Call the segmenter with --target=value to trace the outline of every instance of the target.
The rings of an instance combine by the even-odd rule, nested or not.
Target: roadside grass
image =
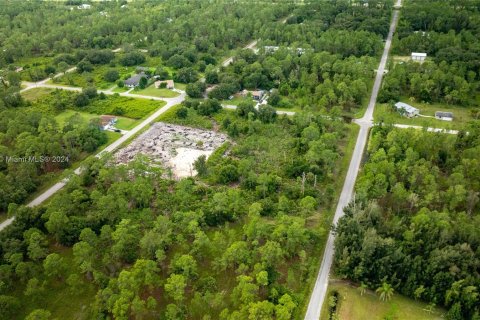
[[[117,122],[115,125],[116,128],[124,130],[130,130],[136,126],[138,124],[139,120],[132,119],[123,117],[117,117]]]
[[[37,100],[49,94],[54,91],[54,89],[48,88],[38,87],[40,88],[35,88],[22,92],[21,94],[24,99],[32,102]]]
[[[39,278],[40,281],[47,281],[44,290],[39,294],[32,296],[27,296],[23,293],[26,287],[26,283],[17,283],[14,294],[19,300],[21,306],[13,319],[24,319],[32,310],[41,308],[48,310],[52,313],[52,319],[66,319],[85,320],[90,319],[89,310],[90,304],[94,302],[95,296],[97,289],[91,282],[85,281],[78,268],[75,264],[73,260],[72,248],[68,248],[55,245],[57,246],[51,246],[50,251],[60,254],[66,263],[69,271],[66,276],[62,279]],[[77,288],[73,290],[67,285],[65,279],[71,274],[78,274],[80,278]]]
[[[106,114],[116,115],[134,119],[140,119],[145,117],[166,104],[166,102],[146,99],[136,99],[134,98],[116,95],[111,95],[103,99],[96,99],[87,106],[80,109],[82,111],[99,115]]]
[[[374,121],[378,123],[379,122],[403,124],[446,129],[460,129],[464,128],[468,121],[471,120],[470,107],[450,106],[442,104],[431,104],[406,102],[420,110],[420,114],[433,117],[433,118],[422,117],[408,118],[401,115],[388,104],[377,104],[374,113]],[[436,111],[444,111],[453,113],[454,118],[452,122],[435,119],[434,115]]]
[[[131,88],[123,87],[121,87],[121,88],[117,86],[117,88],[116,86],[113,90],[112,88],[112,92],[118,93],[122,93],[127,91]]]
[[[362,103],[359,107],[354,109],[353,118],[357,118],[358,119],[363,117],[366,111],[367,110],[374,84],[375,78],[372,78],[367,85],[367,91],[369,94],[362,99]]]
[[[378,296],[372,290],[367,290],[362,296],[359,290],[352,285],[342,281],[338,281],[332,280],[329,287],[320,319],[328,319],[328,298],[335,289],[339,294],[337,312],[339,320],[381,320],[386,319],[409,320],[436,320],[443,319],[443,310],[439,308],[435,308],[430,314],[427,310],[428,304],[413,300],[399,294],[394,294],[391,300],[384,302],[380,301]]]
[[[334,173],[336,177],[334,185],[334,192],[333,199],[329,207],[323,208],[315,215],[310,218],[310,223],[317,223],[319,228],[323,229],[325,231],[320,238],[319,243],[322,245],[318,245],[312,256],[313,261],[309,263],[308,278],[302,282],[305,288],[303,292],[305,299],[303,299],[303,305],[299,305],[298,309],[297,317],[301,318],[305,315],[311,294],[313,290],[320,266],[333,218],[346,176],[355,146],[360,128],[357,124],[350,124],[346,126],[348,131],[346,136],[339,146],[341,154],[341,159],[338,164],[338,171]]]
[[[156,88],[153,84],[148,87],[142,90],[134,91],[133,93],[140,95],[149,96],[151,96],[163,98],[171,98],[179,96],[179,93],[169,89],[163,88]]]

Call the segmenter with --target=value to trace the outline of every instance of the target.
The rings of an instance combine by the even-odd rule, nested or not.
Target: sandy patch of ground
[[[193,167],[193,163],[199,156],[204,155],[208,156],[211,154],[227,140],[226,135],[212,131],[204,130],[159,122],[153,124],[150,129],[142,134],[134,140],[131,144],[115,153],[114,158],[116,163],[126,163],[134,159],[139,153],[147,156],[156,164],[160,165],[165,168],[170,168],[175,177],[179,178],[191,176],[197,174]]]

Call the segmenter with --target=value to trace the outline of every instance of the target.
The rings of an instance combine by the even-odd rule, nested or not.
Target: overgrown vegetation
[[[476,121],[468,127],[468,134],[461,132],[458,136],[428,133],[412,129],[402,130],[383,127],[374,129],[368,152],[369,159],[357,183],[356,202],[347,207],[345,217],[341,219],[336,230],[337,236],[335,250],[336,273],[374,289],[388,285],[394,290],[410,297],[445,306],[449,309],[446,319],[479,319],[479,294],[480,276],[478,270],[480,240],[478,230],[480,226],[479,212],[480,126]]]

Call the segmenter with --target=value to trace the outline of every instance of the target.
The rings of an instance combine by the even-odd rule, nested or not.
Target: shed
[[[448,121],[452,121],[453,119],[453,114],[452,112],[448,112],[436,111],[435,114],[435,118],[441,120]]]
[[[262,90],[258,90],[256,91],[252,91],[252,95],[253,99],[258,101],[262,100],[262,99],[264,95],[264,91]]]
[[[402,102],[398,102],[394,105],[396,109],[396,110],[400,112],[403,115],[407,117],[414,117],[418,115],[420,110],[408,104]]]
[[[413,52],[412,51],[411,56],[412,61],[415,61],[422,62],[426,59],[427,55],[428,54],[424,53]]]

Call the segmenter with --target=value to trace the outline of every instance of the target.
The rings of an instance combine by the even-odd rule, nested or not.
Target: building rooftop
[[[427,55],[427,53],[423,53],[413,52],[410,54],[413,56],[426,57]]]
[[[141,72],[141,73],[135,75],[124,81],[125,85],[133,85],[135,86],[139,84],[140,80],[142,77],[146,77],[145,73]]]
[[[436,117],[444,117],[453,118],[453,114],[452,112],[448,112],[436,111],[435,114]]]
[[[408,104],[401,102],[397,102],[395,105],[396,108],[398,109],[402,109],[408,112],[418,112],[419,109],[416,108]]]

